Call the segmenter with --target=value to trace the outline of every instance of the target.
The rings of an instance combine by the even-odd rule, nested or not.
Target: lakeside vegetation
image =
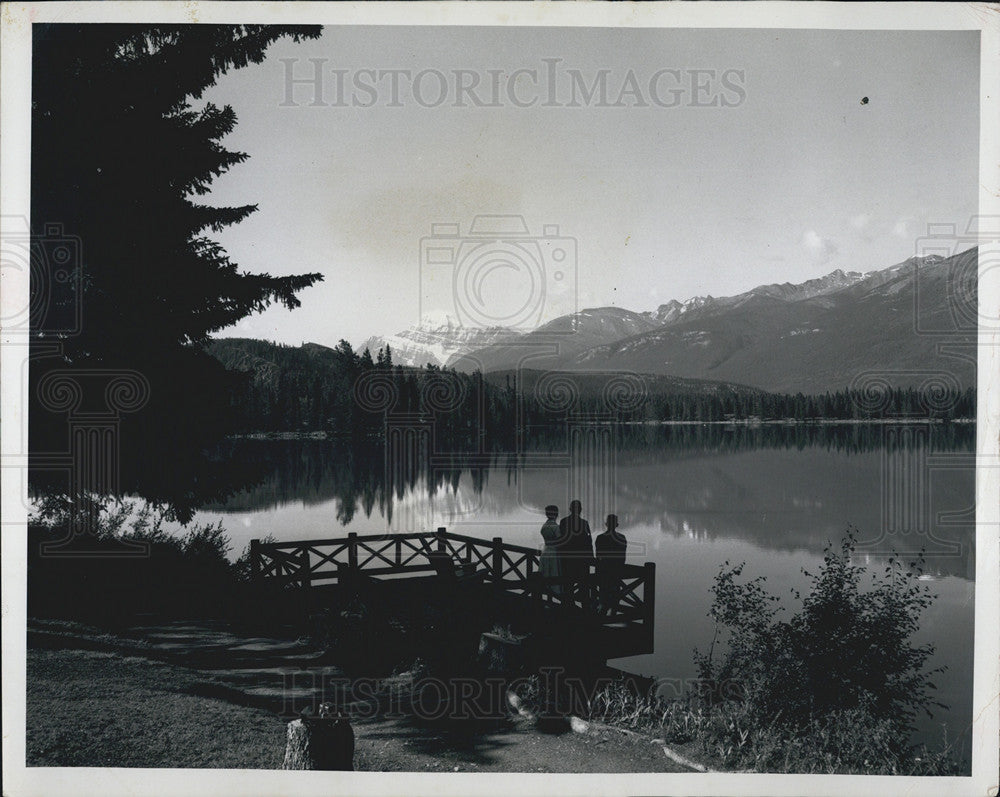
[[[105,651],[74,649],[74,640],[67,640],[67,650],[46,650],[29,647],[26,684],[27,698],[26,759],[28,766],[215,768],[247,769],[252,768],[278,769],[281,765],[286,734],[285,721],[270,711],[211,698],[205,694],[205,676],[199,672],[136,655],[123,655],[111,646]]]
[[[765,578],[743,576],[744,565],[723,564],[712,586],[713,602],[709,613],[717,629],[708,651],[694,651],[700,677],[683,697],[671,699],[656,692],[656,682],[643,692],[630,678],[603,685],[585,703],[588,718],[660,737],[669,744],[683,745],[700,759],[724,770],[829,774],[918,775],[960,775],[946,736],[935,750],[910,744],[916,714],[943,706],[933,698],[933,678],[941,669],[925,669],[934,646],[911,641],[921,616],[933,601],[929,590],[918,582],[923,570],[922,556],[907,562],[892,556],[882,572],[851,563],[858,535],[850,528],[838,545],[828,544],[820,570],[809,575],[809,591],[794,594],[797,610],[787,619],[779,619],[779,598],[767,592]],[[537,678],[522,693],[541,711],[551,700]]]

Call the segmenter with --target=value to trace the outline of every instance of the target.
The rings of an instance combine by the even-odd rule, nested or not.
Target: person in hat
[[[614,514],[608,514],[606,521],[606,530],[595,538],[596,557],[597,563],[596,568],[600,599],[600,612],[610,615],[617,608],[619,600],[618,592],[626,557],[627,541],[623,534],[618,531],[618,517]]]

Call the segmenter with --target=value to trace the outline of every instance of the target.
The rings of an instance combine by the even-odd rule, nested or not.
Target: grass
[[[27,663],[26,765],[31,766],[53,766],[281,768],[285,743],[285,722],[269,712],[196,696],[206,678],[192,671],[138,657],[95,651],[29,649]]]
[[[687,750],[715,768],[761,772],[792,772],[802,774],[935,775],[960,775],[946,739],[938,750],[919,749],[901,762],[894,752],[894,728],[891,722],[879,719],[862,709],[840,711],[812,721],[809,726],[794,731],[778,722],[764,726],[748,712],[746,706],[736,701],[705,702],[694,698],[667,700],[652,694],[639,694],[621,679],[601,688],[590,701],[589,719],[659,737],[671,744],[687,745]]]

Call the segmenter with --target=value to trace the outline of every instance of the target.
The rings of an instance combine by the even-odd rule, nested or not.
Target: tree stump
[[[353,730],[347,720],[342,718],[316,718],[304,717],[288,723],[286,747],[283,769],[290,770],[309,770],[350,771],[354,769],[353,764],[355,741]]]

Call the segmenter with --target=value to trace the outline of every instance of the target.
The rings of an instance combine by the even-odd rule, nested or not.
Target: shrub
[[[716,634],[707,653],[694,652],[702,687],[698,695],[713,707],[702,735],[713,753],[732,764],[781,770],[794,760],[798,771],[856,771],[892,773],[913,770],[916,759],[909,741],[917,714],[943,705],[932,698],[932,675],[944,669],[924,670],[934,646],[914,644],[911,639],[922,613],[933,601],[928,589],[918,583],[923,557],[905,563],[893,555],[880,575],[850,562],[856,546],[856,532],[852,527],[837,548],[828,543],[819,573],[807,573],[812,585],[807,595],[792,591],[802,608],[788,620],[779,620],[778,599],[766,592],[763,577],[740,582],[744,565],[725,564],[715,579],[710,616],[716,621]]]
[[[51,499],[41,501],[37,513],[29,520],[28,577],[29,611],[35,614],[70,617],[84,616],[95,621],[118,622],[143,611],[202,615],[230,611],[240,598],[233,590],[237,583],[237,570],[227,559],[231,541],[221,524],[193,525],[182,534],[168,532],[163,526],[173,516],[152,505],[133,501],[87,500],[93,521],[86,544],[108,553],[104,555],[72,556],[44,556],[40,545],[62,540],[70,527],[74,507],[66,500]],[[122,556],[122,541],[149,543],[146,556],[127,549],[128,556]]]
[[[938,751],[914,750],[909,743],[917,713],[942,704],[932,699],[932,675],[942,669],[924,670],[933,646],[912,644],[911,638],[932,596],[919,583],[923,557],[905,563],[894,555],[879,574],[851,564],[857,533],[851,528],[838,547],[828,544],[819,573],[808,574],[811,584],[807,594],[793,592],[800,608],[784,621],[778,599],[767,592],[765,578],[742,579],[744,566],[725,564],[714,581],[711,614],[717,629],[707,653],[694,652],[701,680],[698,687],[679,699],[665,699],[653,688],[646,692],[624,678],[596,690],[589,703],[590,718],[660,736],[669,744],[683,744],[721,768],[774,772],[941,775],[960,774],[946,739]]]

